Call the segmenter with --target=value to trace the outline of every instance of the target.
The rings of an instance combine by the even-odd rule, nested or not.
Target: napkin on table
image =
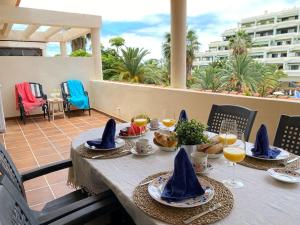
[[[164,189],[161,196],[162,199],[171,202],[176,202],[195,197],[203,195],[205,192],[201,186],[195,173],[186,151],[182,147],[177,155],[176,155],[174,163],[174,171],[172,176],[171,176]]]
[[[101,139],[99,139],[87,141],[87,143],[89,146],[93,146],[100,149],[106,149],[115,148],[115,139],[116,127],[116,123],[114,119],[110,119],[106,124],[103,134]]]
[[[188,119],[187,114],[185,110],[181,110],[178,121],[180,122],[183,121],[188,121]]]
[[[275,159],[280,153],[280,150],[275,148],[270,148],[269,143],[268,135],[266,126],[263,124],[262,124],[257,133],[254,148],[251,149],[253,156],[271,159]]]

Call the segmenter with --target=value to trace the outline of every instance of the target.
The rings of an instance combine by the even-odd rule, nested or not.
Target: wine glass
[[[236,120],[226,119],[224,120],[222,120],[219,133],[220,141],[223,145],[224,147],[225,143],[229,144],[233,144],[236,142],[237,138],[236,134],[237,130],[237,125]]]
[[[138,110],[135,115],[132,120],[132,122],[135,126],[139,127],[139,132],[140,133],[136,134],[140,136],[142,133],[146,131],[146,128],[148,121],[147,117],[145,113],[141,113],[141,112],[142,111]]]
[[[236,142],[237,138],[237,125],[236,120],[226,119],[224,120],[222,120],[219,133],[219,139],[222,144],[223,144],[223,148],[228,144],[233,144]],[[232,163],[227,161],[225,161],[225,164],[228,164],[228,166],[232,166]]]
[[[175,117],[175,112],[170,110],[164,110],[163,115],[162,123],[166,128],[166,130],[170,130],[172,126],[173,127],[174,126],[176,122]]]
[[[246,145],[243,131],[237,130],[237,137],[240,141],[237,143],[232,143],[229,139],[225,138],[225,144],[223,150],[224,157],[228,160],[233,163],[232,174],[232,178],[223,181],[224,185],[233,188],[240,188],[244,186],[244,185],[241,181],[236,179],[235,171],[236,169],[236,163],[243,161],[246,155]],[[230,141],[226,142],[228,140]]]

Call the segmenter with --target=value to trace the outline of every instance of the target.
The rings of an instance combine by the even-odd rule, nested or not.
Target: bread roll
[[[221,143],[217,143],[219,144],[216,144],[212,146],[205,149],[205,152],[209,154],[216,154],[222,152],[223,148],[223,145]]]

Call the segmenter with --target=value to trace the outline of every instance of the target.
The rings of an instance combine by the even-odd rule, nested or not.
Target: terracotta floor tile
[[[34,158],[32,157],[30,158],[28,158],[20,160],[14,160],[15,166],[16,164],[17,169],[21,169],[28,168],[37,167],[37,164]]]
[[[46,178],[48,182],[50,185],[58,183],[65,182],[66,184],[68,177],[68,170],[70,169],[66,169],[62,170],[48,174],[47,176],[46,174]]]
[[[54,142],[64,140],[69,140],[67,136],[63,134],[58,134],[60,135],[49,136],[48,139],[52,142]]]
[[[70,159],[70,153],[68,152],[63,152],[61,153],[64,159]]]
[[[30,144],[30,146],[33,150],[42,148],[51,147],[53,146],[48,142],[41,142],[43,143],[38,143]]]
[[[64,152],[70,153],[71,148],[71,144],[68,144],[68,145],[57,147],[56,146],[56,150],[60,152],[61,153],[66,153]]]
[[[23,145],[25,146],[14,148],[6,148],[6,149],[9,153],[10,154],[16,154],[22,152],[30,151],[30,149],[28,145]]]
[[[36,157],[46,156],[49,155],[57,153],[55,149],[52,147],[40,147],[42,148],[37,148],[33,149],[33,152]]]
[[[27,142],[24,140],[25,141],[15,142],[16,143],[12,142],[6,143],[6,147],[9,148],[18,148],[26,146],[28,146]]]
[[[47,143],[49,142],[47,138],[42,136],[41,137],[32,139],[33,138],[29,139],[28,138],[29,145],[38,145],[43,143]]]
[[[55,162],[62,160],[62,157],[60,156],[56,153],[54,154],[43,156],[37,157],[37,161],[38,161],[40,165],[43,165]]]
[[[14,153],[9,152],[11,158],[13,158],[15,160],[20,160],[33,158],[33,156],[32,152],[28,149],[27,151],[22,151]]]
[[[41,211],[45,205],[47,203],[40,203],[42,204],[38,204],[30,207],[31,209],[37,211]]]
[[[27,192],[26,195],[28,203],[31,207],[31,205],[35,205],[43,203],[50,201],[54,199],[54,197],[49,187],[45,187],[43,188],[37,189],[30,191]]]
[[[55,196],[55,198],[58,198],[64,196],[64,195],[74,191],[76,189],[70,188],[72,187],[67,186],[66,182],[60,182],[62,183],[53,184],[55,185],[50,185],[51,188]]]
[[[31,190],[41,188],[49,186],[48,185],[43,175],[42,177],[40,177],[27,181],[24,182],[24,187],[26,192],[30,191]]]

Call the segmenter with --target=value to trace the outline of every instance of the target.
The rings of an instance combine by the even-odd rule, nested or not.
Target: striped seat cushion
[[[37,98],[42,98],[43,96],[42,97],[42,92],[40,88],[40,85],[35,83],[30,83],[31,90],[33,95]]]

